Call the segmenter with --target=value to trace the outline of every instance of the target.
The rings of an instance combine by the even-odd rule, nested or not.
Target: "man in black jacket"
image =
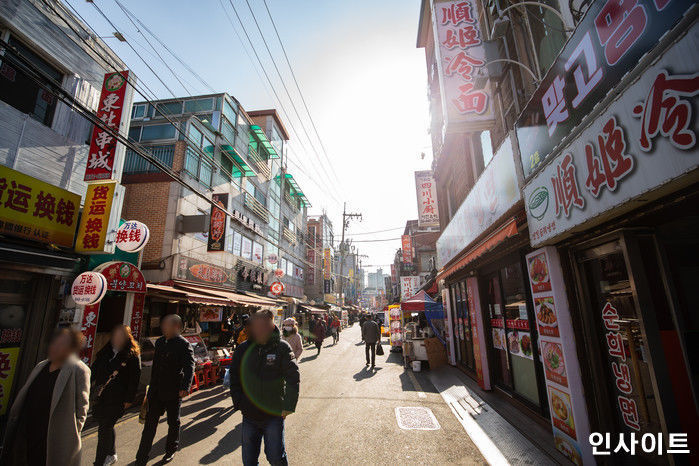
[[[194,355],[192,346],[181,334],[183,325],[180,317],[175,314],[164,316],[160,323],[163,336],[156,341],[150,384],[148,394],[148,410],[139,448],[136,457],[136,464],[140,466],[147,463],[160,416],[167,411],[168,432],[166,444],[166,452],[162,462],[167,463],[172,461],[179,444],[180,414],[181,399],[188,395],[192,380],[194,369]]]
[[[257,465],[262,441],[264,437],[266,459],[273,465],[288,465],[284,442],[284,418],[294,412],[298,401],[300,377],[298,368],[291,348],[287,342],[280,339],[279,330],[274,324],[272,311],[257,311],[251,318],[250,327],[251,338],[242,344],[235,350],[230,367],[230,391],[234,407],[241,410],[243,416],[242,433],[242,457],[244,465]]]

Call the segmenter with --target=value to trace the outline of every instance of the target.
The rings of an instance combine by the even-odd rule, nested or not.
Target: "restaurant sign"
[[[81,197],[68,191],[44,182],[4,166],[0,165],[0,234],[11,236],[16,236],[44,243],[49,243],[68,248],[72,247],[77,223]]]
[[[412,237],[409,235],[402,235],[401,238],[402,262],[406,264],[412,264],[413,251],[412,241]]]
[[[235,270],[225,269],[222,267],[180,255],[177,269],[175,274],[175,278],[199,282],[211,285],[234,286],[236,282],[236,274]]]
[[[129,71],[122,71],[105,74],[104,80],[96,115],[105,125],[116,132],[120,132],[120,126],[122,122],[122,117],[126,115],[124,127],[128,127],[130,106],[126,101]],[[117,179],[119,169],[119,159],[123,160],[123,156],[117,158],[117,139],[95,124],[91,138],[90,149],[84,177],[85,181]]]
[[[592,3],[585,16],[550,69],[520,116],[516,124],[525,179],[553,153],[559,144],[594,111],[595,106],[611,93],[624,77],[637,66],[642,58],[657,45],[660,39],[676,25],[693,2],[681,0],[598,0]],[[697,49],[688,49],[690,54]]]
[[[696,105],[699,92],[699,75],[696,63],[687,59],[687,51],[699,49],[699,40],[696,26],[667,51],[660,62],[648,68],[639,79],[569,145],[525,186],[524,192],[531,242],[534,246],[542,244],[595,218],[601,222],[605,213],[614,208],[623,205],[629,208],[636,205],[628,201],[641,197],[645,200],[653,199],[647,193],[695,169],[699,164],[692,110]]]
[[[442,105],[447,131],[476,131],[488,129],[493,125],[494,119],[492,94],[489,81],[481,78],[487,78],[486,57],[476,0],[433,1],[432,14],[433,27],[437,49],[437,65],[442,93]]]
[[[207,244],[207,252],[220,252],[225,250],[225,242],[228,220],[226,212],[228,205],[228,194],[212,194],[212,203],[210,214],[210,225]]]
[[[423,171],[415,171],[415,177],[418,213],[418,227],[439,227],[439,214],[438,209],[436,185],[433,173],[430,169]]]
[[[419,291],[420,287],[420,276],[400,276],[401,301],[405,301],[413,297]]]
[[[443,267],[495,223],[521,198],[518,179],[516,172],[511,140],[512,136],[508,136],[504,141],[467,196],[437,241],[437,252],[439,268]]]

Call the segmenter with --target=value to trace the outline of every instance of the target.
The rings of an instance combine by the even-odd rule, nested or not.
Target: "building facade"
[[[697,258],[678,251],[696,251],[696,239],[689,234],[697,220],[689,204],[696,203],[698,159],[692,118],[671,119],[672,110],[696,105],[698,59],[679,61],[679,55],[696,47],[696,9],[684,2],[633,2],[620,7],[614,1],[598,0],[590,3],[534,2],[507,5],[500,2],[463,1],[423,2],[417,46],[425,49],[430,95],[435,178],[438,192],[441,235],[437,241],[438,280],[447,313],[450,361],[472,376],[484,390],[507,394],[503,398],[552,433],[551,445],[575,464],[594,463],[589,438],[591,432],[644,435],[687,431],[691,447],[698,424],[691,335],[695,327],[688,315],[693,294],[684,286],[692,272],[686,266]],[[673,458],[643,453],[643,461],[666,465]],[[642,22],[629,28],[631,16]]]
[[[335,281],[333,273],[335,263],[333,225],[326,213],[320,215],[308,217],[306,240],[307,249],[306,256],[308,264],[308,270],[306,275],[305,288],[307,299],[316,303],[325,302],[327,296],[333,295],[335,288]]]

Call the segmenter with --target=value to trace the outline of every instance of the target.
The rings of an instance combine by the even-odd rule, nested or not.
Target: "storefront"
[[[616,454],[616,463],[681,464],[688,456],[676,455],[671,460],[667,452],[670,433],[688,433],[690,451],[696,451],[698,435],[696,358],[699,323],[696,317],[698,248],[699,156],[691,109],[697,106],[699,90],[697,60],[687,60],[699,47],[695,8],[688,12],[690,3],[672,2],[665,9],[652,4],[643,39],[624,47],[625,60],[613,65],[605,64],[605,75],[625,76],[604,85],[617,86],[603,106],[593,112],[571,114],[571,121],[583,128],[572,138],[558,145],[558,150],[546,151],[546,144],[539,145],[539,161],[531,167],[526,148],[522,149],[524,171],[532,173],[523,189],[531,243],[536,250],[529,257],[529,279],[535,298],[538,323],[550,331],[570,323],[581,359],[582,388],[545,367],[554,432],[559,442],[577,443],[584,457],[589,454],[589,440],[579,430],[556,435],[557,424],[568,411],[586,409],[591,432],[641,436],[662,434],[662,449],[636,450],[636,456]],[[550,342],[541,346],[545,363],[550,352],[560,351],[555,360],[567,363],[565,337],[560,349],[553,334]],[[585,29],[577,31],[558,60],[564,60],[584,35]],[[535,289],[548,280],[559,282],[549,291]],[[609,451],[604,444],[597,449]]]

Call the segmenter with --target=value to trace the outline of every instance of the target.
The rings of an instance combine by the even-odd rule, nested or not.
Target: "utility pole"
[[[340,265],[338,299],[338,303],[342,306],[342,302],[344,279],[343,275],[344,267],[344,260],[346,247],[345,242],[345,233],[346,229],[349,225],[349,221],[353,218],[357,218],[361,221],[362,217],[362,213],[346,213],[346,201],[343,205],[342,228],[341,240],[340,247]]]

